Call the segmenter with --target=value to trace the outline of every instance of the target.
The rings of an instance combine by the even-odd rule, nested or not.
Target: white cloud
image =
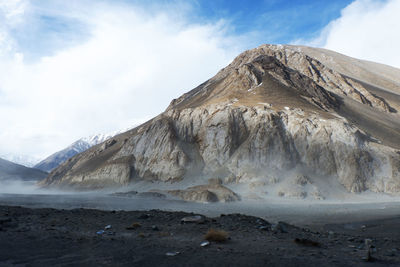
[[[400,53],[397,52],[400,45],[400,21],[399,17],[400,11],[400,0],[390,0],[386,1],[372,0],[356,0],[341,11],[341,16],[327,25],[319,37],[307,43],[308,45],[319,46],[329,49],[354,57],[386,64],[400,68]]]
[[[6,20],[2,22],[4,23],[13,25],[21,22],[21,18],[23,14],[24,14],[28,4],[28,2],[24,0],[1,0],[0,3],[0,11]]]
[[[176,16],[172,9],[166,12],[146,10],[127,5],[121,6],[104,4],[96,5],[76,6],[62,15],[72,16],[89,29],[88,35],[78,44],[61,49],[49,56],[41,57],[33,62],[25,62],[24,51],[20,51],[11,44],[16,41],[6,28],[0,31],[0,40],[3,32],[6,37],[0,51],[0,152],[26,154],[44,157],[83,136],[98,132],[106,132],[128,127],[156,115],[165,109],[170,101],[209,78],[228,63],[243,47],[238,46],[240,37],[231,37],[225,32],[226,24],[222,21],[216,24],[192,24],[183,16]],[[13,19],[24,20],[24,11],[17,5],[3,12],[2,20],[7,20],[7,14]],[[38,12],[36,7],[26,12]],[[57,13],[66,6],[56,8]],[[75,10],[86,11],[76,13]]]
[[[10,1],[4,0],[0,0],[0,57],[5,57],[9,53],[13,51],[15,45],[13,40],[9,35],[9,31],[20,24],[28,4],[25,0],[14,0]]]

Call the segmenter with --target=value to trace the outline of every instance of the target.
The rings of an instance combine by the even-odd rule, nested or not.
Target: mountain
[[[37,181],[45,178],[45,177],[49,174],[38,169],[30,168],[2,159],[0,159],[0,181],[9,180],[13,181],[17,180],[30,181]]]
[[[42,186],[69,187],[92,189],[131,184],[138,187],[149,182],[157,182],[157,188],[184,199],[199,201],[228,201],[242,197],[263,198],[266,194],[285,197],[322,199],[335,193],[369,191],[391,193],[400,193],[400,70],[384,65],[351,58],[328,50],[299,46],[263,45],[239,55],[234,61],[210,79],[172,102],[164,112],[144,124],[95,146],[63,163],[41,182]]]
[[[2,158],[4,159],[12,162],[18,164],[28,167],[32,167],[40,161],[41,160],[37,158],[32,156],[26,155],[22,155],[18,154],[6,153],[8,154],[4,154],[0,155],[0,158]]]
[[[53,154],[36,164],[34,167],[43,171],[47,172],[51,171],[62,163],[72,157],[84,151],[97,144],[101,143],[110,138],[118,132],[110,134],[103,134],[93,135],[88,137],[82,138],[76,141],[64,149]]]

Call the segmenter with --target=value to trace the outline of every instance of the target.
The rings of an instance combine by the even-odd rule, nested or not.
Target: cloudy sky
[[[82,137],[97,133],[106,133],[136,125],[162,112],[172,99],[193,88],[212,76],[221,68],[228,64],[238,53],[265,43],[294,43],[328,48],[352,56],[400,67],[400,55],[397,51],[400,46],[400,0],[345,0],[329,1],[297,0],[256,0],[252,1],[230,0],[170,0],[0,0],[0,154],[21,154],[43,158]]]

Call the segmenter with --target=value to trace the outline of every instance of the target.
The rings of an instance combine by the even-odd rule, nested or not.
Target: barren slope
[[[46,177],[47,173],[35,168],[30,168],[17,164],[11,162],[3,159],[0,159],[0,181],[8,180],[13,181],[18,180],[22,180],[31,181],[40,180]]]
[[[223,186],[231,188],[247,186],[257,199],[267,192],[281,196],[323,198],[322,185],[335,183],[351,192],[372,191],[396,193],[400,191],[400,124],[395,77],[396,69],[360,61],[355,65],[359,70],[350,72],[354,60],[341,55],[336,57],[339,63],[326,64],[318,59],[327,57],[324,50],[303,47],[264,45],[257,48],[244,52],[212,78],[191,91],[172,101],[166,111],[148,122],[130,131],[119,135],[72,158],[53,171],[41,184],[53,186],[76,186],[80,188],[100,188],[144,181],[178,182],[170,186],[179,189],[185,185],[205,185],[209,178],[219,178]],[[374,84],[368,83],[369,72],[374,74]],[[196,187],[207,193],[214,187]],[[389,83],[390,90],[381,87]],[[332,58],[337,53],[329,52]]]

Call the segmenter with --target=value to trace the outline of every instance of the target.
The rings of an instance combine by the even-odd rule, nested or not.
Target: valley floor
[[[400,266],[400,233],[398,229],[400,216],[370,220],[346,221],[344,217],[339,224],[334,222],[298,227],[285,223],[271,224],[261,218],[237,214],[223,215],[213,218],[205,217],[201,223],[182,223],[182,218],[195,215],[190,213],[154,210],[130,211],[121,211],[86,209],[67,209],[33,208],[10,206],[0,206],[0,266]],[[229,233],[229,239],[221,243],[211,241],[209,245],[201,247],[205,234],[211,228],[224,230]],[[368,249],[365,245],[365,239],[370,239],[371,262],[365,261]]]

